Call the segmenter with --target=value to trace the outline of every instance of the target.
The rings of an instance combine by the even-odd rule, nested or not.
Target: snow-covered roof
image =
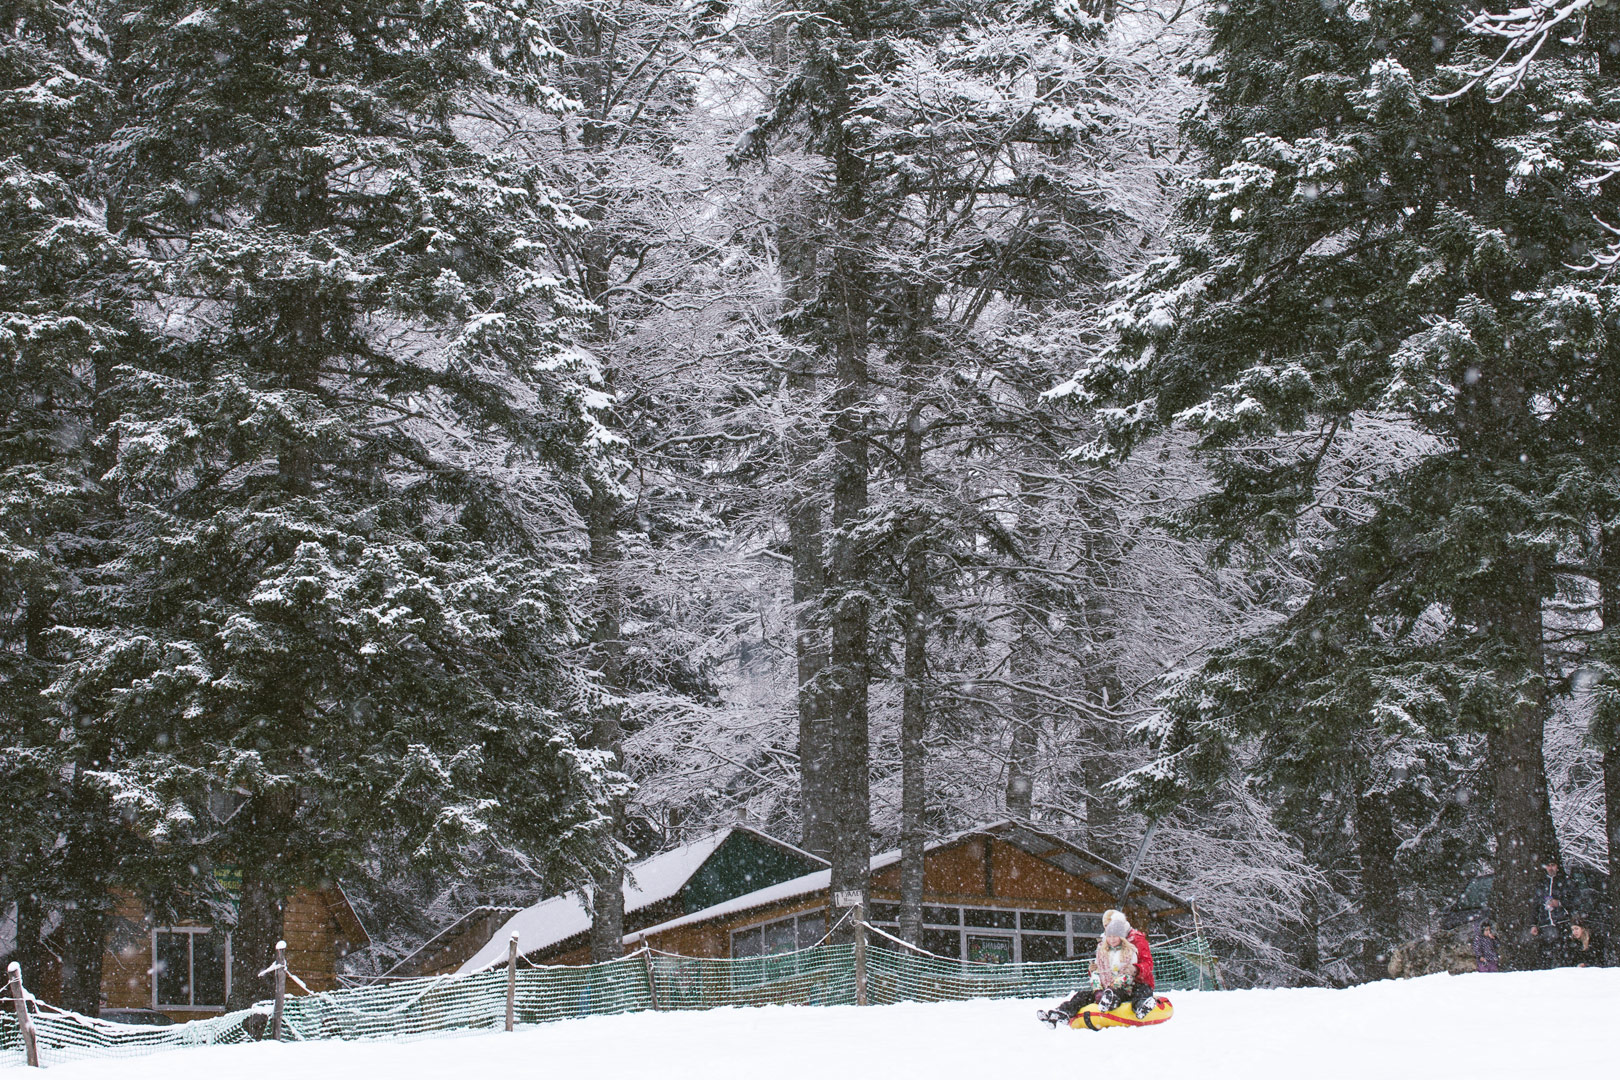
[[[1028,849],[1033,838],[1057,848],[1038,854],[1064,869],[1104,887],[1117,880],[1110,891],[1116,894],[1125,883],[1126,871],[1060,838],[1031,827],[1027,823],[1009,819],[968,829],[927,844],[924,851],[933,851],[949,847],[975,835],[991,835]],[[825,891],[830,888],[831,869],[817,871],[728,900],[625,936],[625,945],[635,944],[662,932]],[[1137,876],[1133,881],[1132,898],[1149,899],[1148,907],[1162,909],[1172,905],[1185,908],[1187,903],[1162,886]],[[874,874],[899,862],[899,848],[871,857],[870,872]]]
[[[626,935],[624,941],[626,945],[635,944],[650,936],[675,928],[709,920],[781,901],[824,891],[830,887],[830,869],[818,871],[746,894],[687,915]],[[878,869],[879,856],[873,859],[873,870]]]
[[[589,930],[591,921],[588,904],[591,891],[589,886],[546,899],[514,914],[485,945],[458,969],[459,973],[481,971],[506,961],[510,936],[515,930],[519,935],[519,950],[525,955],[543,950]],[[687,844],[627,866],[625,889],[625,913],[630,913],[674,897],[732,834],[742,831],[811,859],[816,858],[791,845],[742,826],[731,826]]]

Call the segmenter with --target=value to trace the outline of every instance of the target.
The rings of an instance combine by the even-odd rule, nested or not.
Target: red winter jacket
[[[1136,985],[1154,989],[1153,963],[1150,948],[1147,938],[1141,930],[1133,928],[1126,939],[1135,947],[1137,954],[1137,962],[1135,974]]]

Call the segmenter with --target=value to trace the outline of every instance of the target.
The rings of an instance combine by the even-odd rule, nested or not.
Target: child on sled
[[[1112,1010],[1128,1000],[1137,1018],[1145,1018],[1156,1005],[1151,952],[1145,933],[1131,927],[1123,913],[1112,909],[1104,914],[1104,935],[1099,941],[1091,972],[1091,986],[1080,990],[1054,1009],[1039,1013],[1039,1018],[1049,1023],[1067,1023],[1087,1004],[1094,1001],[1105,1010]]]

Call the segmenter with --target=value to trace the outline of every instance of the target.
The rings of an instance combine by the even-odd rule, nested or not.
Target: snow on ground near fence
[[[1339,990],[1295,989],[1176,994],[1176,1016],[1162,1027],[1094,1032],[1049,1029],[1032,1019],[1038,1001],[983,1001],[877,1006],[728,1008],[699,1013],[637,1013],[562,1021],[512,1033],[482,1033],[401,1044],[355,1042],[203,1047],[122,1060],[71,1063],[47,1070],[54,1079],[201,1080],[275,1075],[310,1080],[443,1080],[450,1077],[590,1077],[594,1080],[842,1080],[865,1077],[988,1080],[1004,1076],[1170,1078],[1209,1080],[1367,1080],[1371,1077],[1497,1077],[1614,1075],[1620,970],[1571,969],[1553,972],[1429,977]]]

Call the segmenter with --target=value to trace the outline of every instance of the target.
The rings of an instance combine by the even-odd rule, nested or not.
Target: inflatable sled
[[[1096,1003],[1085,1005],[1069,1023],[1070,1028],[1097,1030],[1109,1027],[1123,1026],[1130,1027],[1153,1026],[1167,1021],[1173,1014],[1173,1008],[1169,999],[1163,996],[1158,996],[1153,1010],[1145,1018],[1138,1018],[1130,1003],[1125,1002],[1110,1010],[1105,1010]]]

